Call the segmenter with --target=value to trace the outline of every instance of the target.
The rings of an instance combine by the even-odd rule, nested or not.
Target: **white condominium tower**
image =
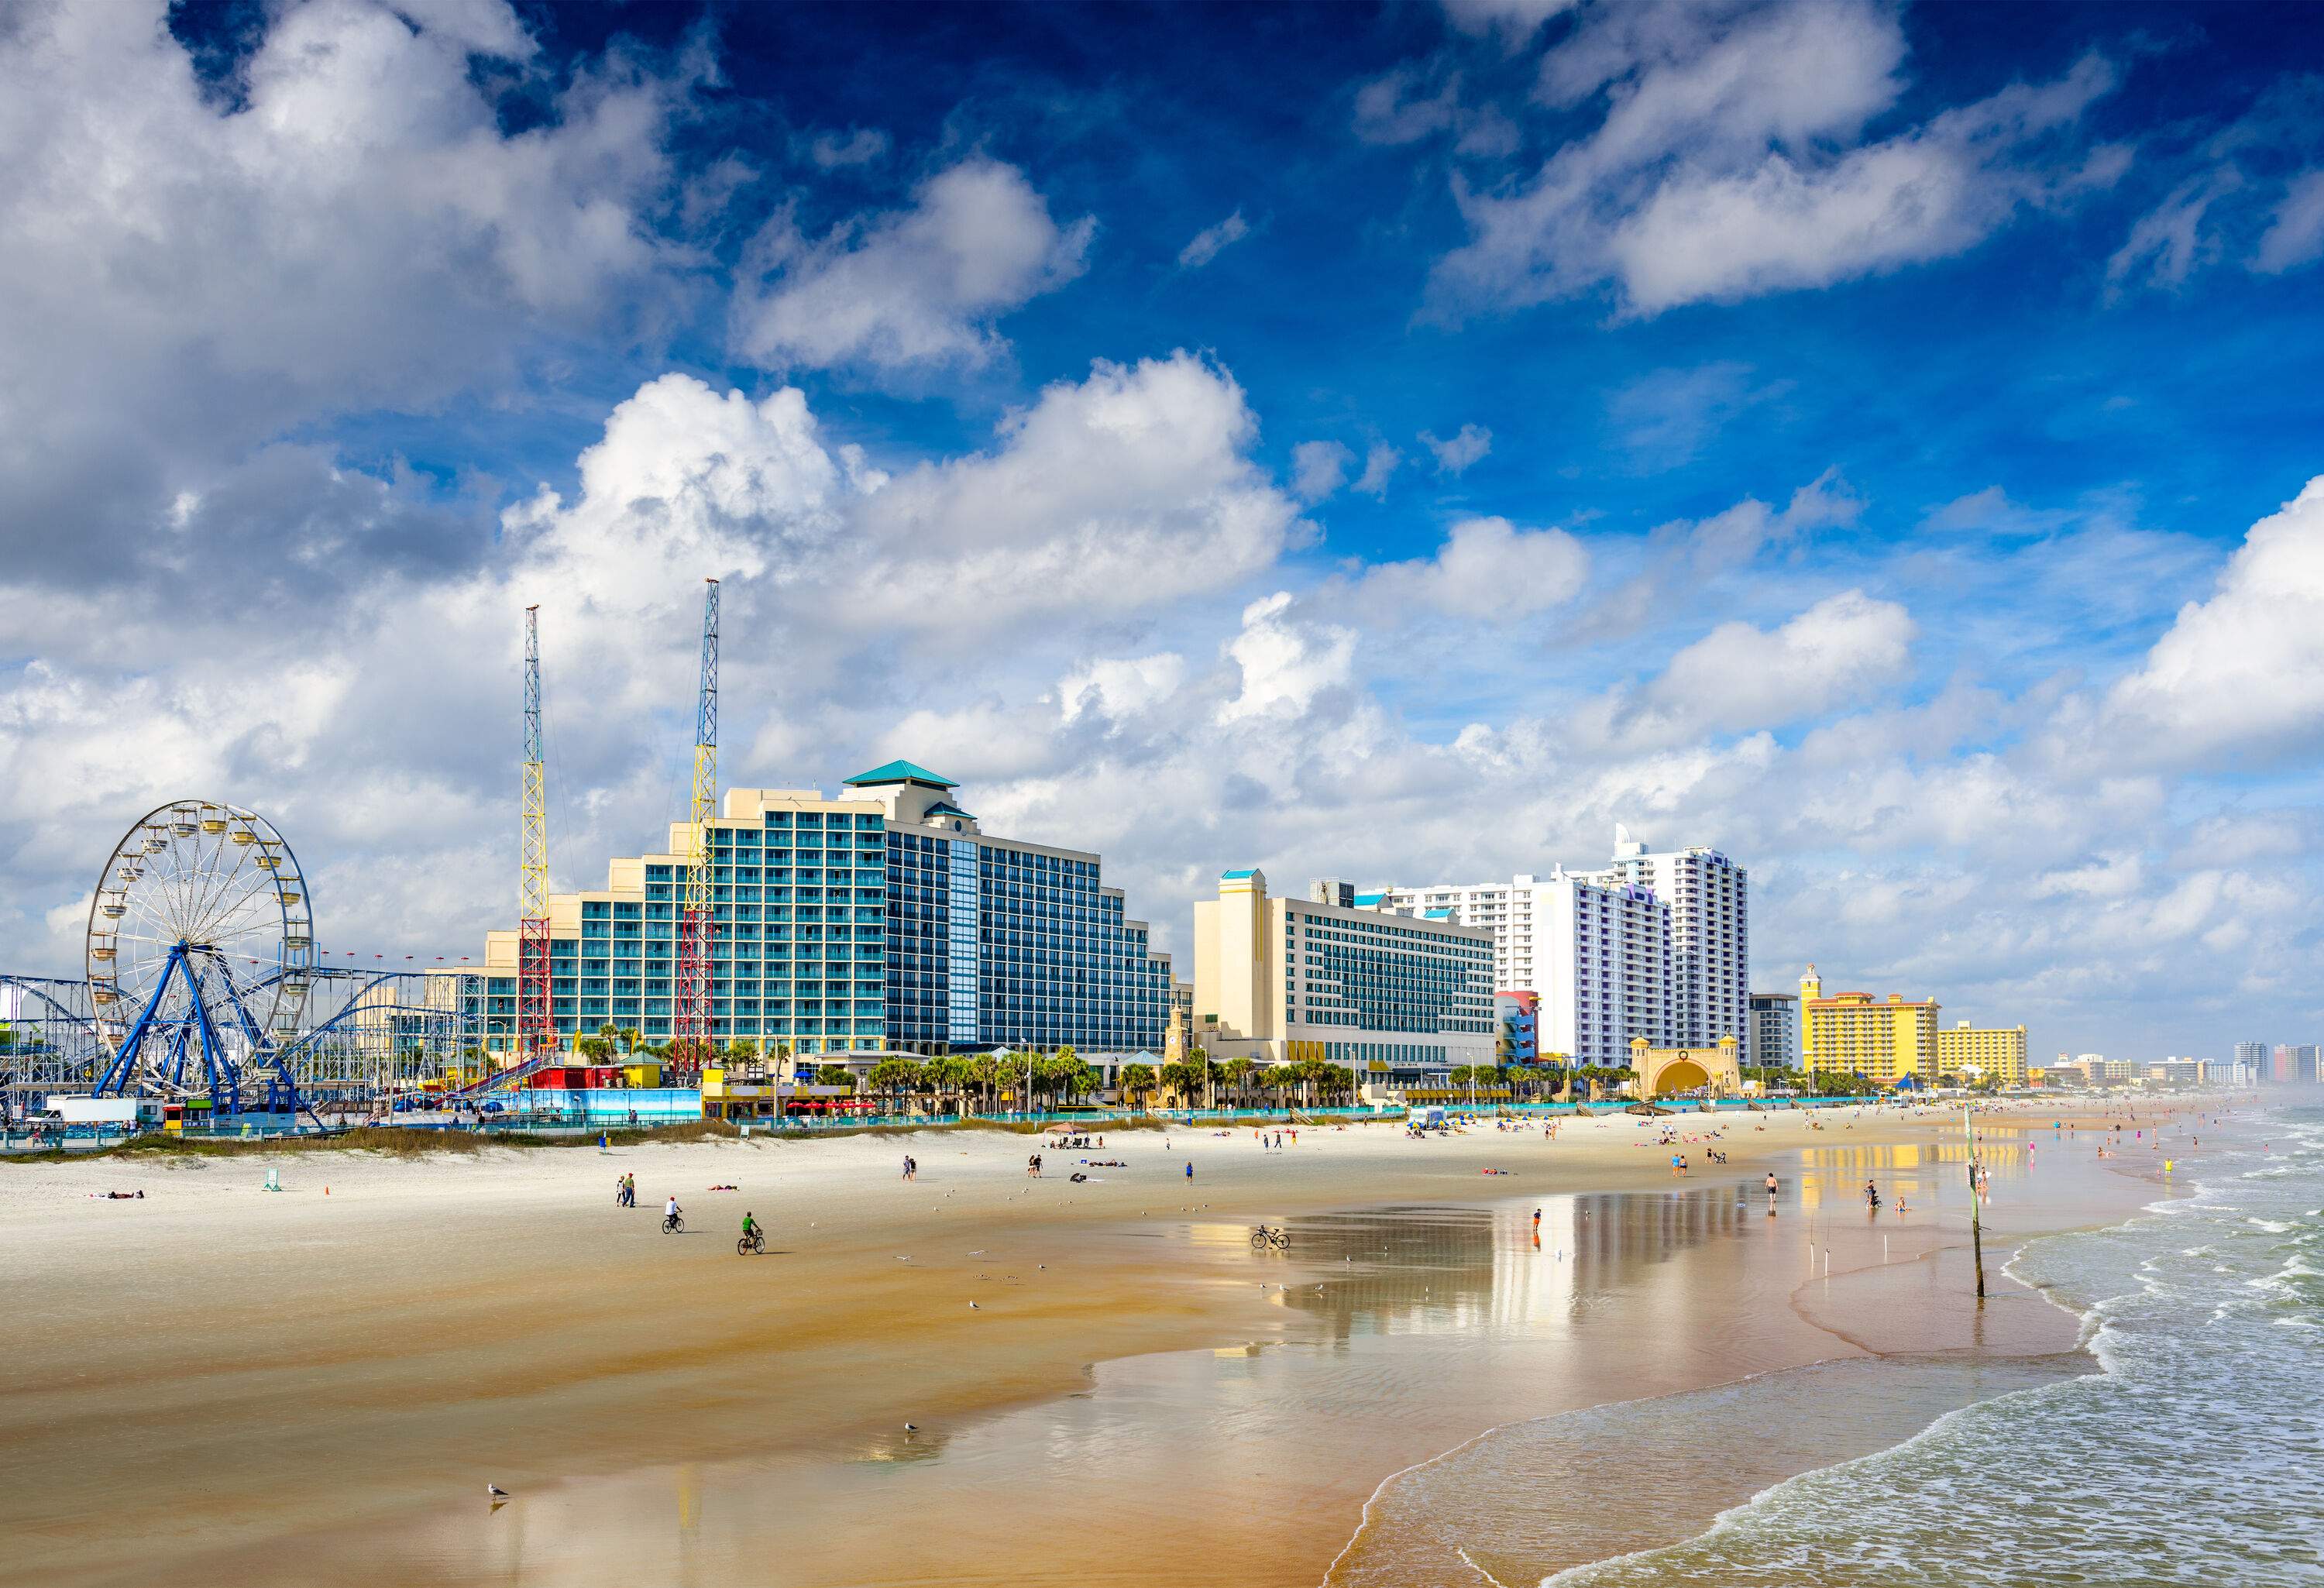
[[[1630,1037],[1642,1035],[1656,1046],[1711,1047],[1729,1034],[1747,1042],[1751,1029],[1748,982],[1748,870],[1702,845],[1655,853],[1618,826],[1613,863],[1602,870],[1517,876],[1506,883],[1388,888],[1386,905],[1399,911],[1447,910],[1452,919],[1494,931],[1497,987],[1540,993],[1540,1050],[1569,1053],[1576,1065],[1627,1065]]]
[[[1711,1047],[1728,1035],[1745,1042],[1750,1030],[1748,918],[1748,871],[1717,851],[1700,845],[1672,852],[1653,852],[1618,825],[1614,865],[1590,879],[1618,881],[1647,887],[1671,906],[1674,992],[1671,1037],[1677,1047]]]
[[[1559,872],[1546,878],[1521,874],[1508,883],[1387,890],[1382,903],[1403,912],[1447,911],[1450,919],[1494,931],[1496,986],[1533,991],[1540,995],[1538,1044],[1542,1054],[1563,1054],[1576,1066],[1621,1066],[1630,1062],[1629,1041],[1637,1036],[1658,1047],[1670,1045],[1673,986],[1672,911],[1648,889],[1626,883],[1580,879]]]

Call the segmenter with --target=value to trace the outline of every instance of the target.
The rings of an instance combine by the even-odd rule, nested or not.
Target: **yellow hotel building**
[[[1940,1071],[1969,1080],[1975,1077],[1991,1078],[2005,1086],[2022,1086],[2028,1083],[2026,1028],[2023,1024],[2011,1028],[1974,1028],[1962,1020],[1953,1029],[1939,1030],[1937,1050]]]
[[[1868,992],[1849,991],[1824,997],[1819,974],[1812,965],[1801,979],[1800,1013],[1803,1065],[1808,1070],[1855,1074],[1888,1085],[1909,1076],[1932,1083],[1939,1069],[1938,1018],[1941,1006],[1933,1000],[1908,1002],[1896,993],[1882,1001]]]

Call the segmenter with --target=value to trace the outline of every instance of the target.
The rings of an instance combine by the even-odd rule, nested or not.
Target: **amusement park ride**
[[[512,1064],[489,1071],[479,1000],[464,997],[459,975],[329,965],[317,942],[311,891],[288,841],[270,821],[249,809],[205,798],[171,800],[143,816],[114,847],[93,891],[86,931],[84,979],[0,974],[0,1100],[15,1117],[37,1114],[52,1094],[138,1098],[210,1118],[377,1118],[413,1102],[473,1103],[560,1059],[549,991],[549,886],[538,607],[525,611],[524,731],[516,1053]],[[711,1049],[714,966],[708,825],[715,805],[719,581],[711,579],[705,600],[687,873],[679,925],[672,1053],[682,1073],[696,1070]]]
[[[719,580],[708,578],[703,630],[686,890],[679,919],[678,968],[673,1018],[673,1051],[682,1074],[697,1075],[713,1055],[713,917],[710,906],[711,857],[709,852],[710,822],[715,809],[717,786],[716,743]]]
[[[0,1085],[13,1114],[38,1114],[47,1096],[58,1093],[143,1099],[208,1115],[213,1122],[255,1116],[318,1116],[319,1107],[360,1108],[454,1070],[473,1044],[452,979],[419,973],[325,966],[316,937],[311,891],[290,845],[258,813],[218,800],[184,798],[156,808],[137,821],[113,849],[93,891],[85,936],[84,980],[0,974]]]
[[[93,895],[86,937],[87,972],[98,1041],[113,1055],[93,1089],[97,1096],[141,1092],[207,1096],[219,1113],[244,1113],[244,1092],[257,1112],[287,1113],[297,1108],[297,1087],[281,1053],[303,1031],[302,1015],[314,982],[315,942],[307,884],[290,845],[269,822],[244,808],[189,799],[150,811],[117,845]],[[257,970],[237,976],[236,960]]]

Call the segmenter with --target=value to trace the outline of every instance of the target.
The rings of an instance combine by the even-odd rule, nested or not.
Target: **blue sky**
[[[1736,853],[1757,880],[1756,979],[1784,987],[1813,957],[1835,983],[1938,996],[1960,1015],[2033,1026],[2035,1049],[2222,1052],[2234,1039],[2318,1036],[2314,755],[2324,718],[2324,504],[2293,502],[2318,472],[2324,111],[2312,11],[2286,6],[1899,7],[1847,0],[1599,6],[1516,0],[1319,6],[515,6],[481,0],[28,9],[0,45],[0,489],[14,640],[0,642],[0,951],[13,967],[69,970],[95,865],[145,806],[190,791],[268,810],[310,857],[326,936],[383,952],[466,954],[505,914],[512,860],[514,614],[545,605],[559,885],[586,884],[676,813],[699,577],[728,579],[728,781],[821,784],[899,752],[961,777],[994,829],[1099,848],[1166,942],[1222,866],[1416,883],[1602,861],[1612,824]]]

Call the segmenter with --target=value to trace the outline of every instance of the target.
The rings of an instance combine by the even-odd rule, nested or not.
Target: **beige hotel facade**
[[[1405,1085],[1440,1080],[1452,1067],[1495,1062],[1494,937],[1491,929],[1332,899],[1295,899],[1270,895],[1263,872],[1244,868],[1222,874],[1216,897],[1194,904],[1194,1038],[1215,1062],[1240,1057],[1276,1063],[1318,1059],[1351,1067],[1364,1085]]]

